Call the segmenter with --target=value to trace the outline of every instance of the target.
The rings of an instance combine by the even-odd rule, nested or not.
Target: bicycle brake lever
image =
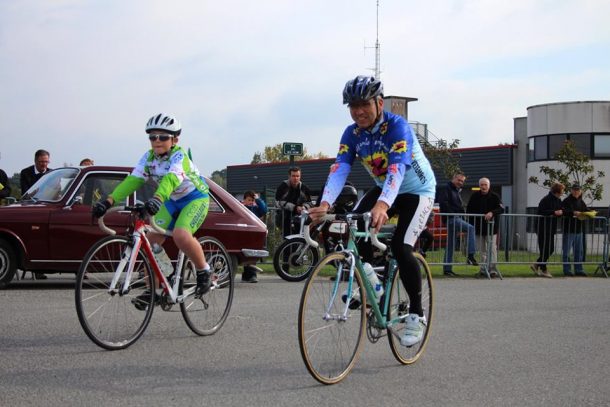
[[[365,222],[365,242],[368,242],[368,240],[370,236],[370,231],[369,229],[372,218],[372,217],[370,212],[367,212],[363,214],[363,218]]]

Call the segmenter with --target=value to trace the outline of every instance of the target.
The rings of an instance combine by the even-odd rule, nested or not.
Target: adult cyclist
[[[142,156],[130,175],[123,180],[106,199],[96,203],[93,208],[93,214],[97,217],[103,216],[116,202],[120,202],[140,187],[150,178],[158,184],[154,196],[143,205],[150,215],[155,215],[156,224],[164,229],[173,231],[173,239],[177,247],[184,252],[195,265],[197,273],[197,288],[196,295],[200,296],[209,291],[211,284],[210,269],[201,246],[193,235],[205,220],[209,208],[208,186],[193,163],[183,149],[177,145],[181,130],[180,122],[171,115],[161,113],[149,118],[145,129],[152,147]],[[149,232],[148,237],[151,244],[162,245],[165,239],[164,235]],[[138,309],[144,309],[149,304],[143,304],[143,299],[150,298],[146,293],[134,302]]]
[[[343,92],[343,103],[348,105],[353,124],[349,125],[343,133],[336,160],[331,169],[319,207],[310,209],[311,218],[316,222],[325,215],[341,191],[355,158],[359,157],[377,185],[366,192],[354,210],[358,213],[371,212],[373,226],[377,232],[388,219],[387,211],[391,208],[393,212],[399,215],[397,227],[391,243],[393,253],[398,263],[400,276],[409,296],[410,304],[405,333],[401,338],[402,346],[412,346],[422,340],[426,323],[421,302],[421,290],[422,280],[419,265],[413,254],[413,247],[433,208],[436,185],[434,173],[411,127],[403,117],[383,110],[384,103],[382,82],[374,77],[358,76],[346,83]]]

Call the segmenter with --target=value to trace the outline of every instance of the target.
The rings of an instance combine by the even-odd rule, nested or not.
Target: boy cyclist
[[[354,123],[348,126],[343,133],[337,158],[331,169],[319,206],[308,211],[314,221],[321,219],[339,196],[356,156],[360,157],[364,166],[377,184],[365,194],[354,210],[358,213],[371,212],[373,226],[378,231],[388,219],[387,211],[391,208],[399,217],[397,227],[391,243],[393,253],[398,263],[401,278],[410,300],[405,332],[401,340],[402,346],[412,346],[421,341],[426,323],[421,302],[421,290],[422,280],[418,262],[412,253],[414,245],[432,211],[436,187],[436,181],[431,167],[412,129],[404,118],[383,110],[383,86],[380,80],[366,76],[358,76],[346,83],[343,92],[343,103],[348,105]]]
[[[93,214],[97,217],[103,216],[116,202],[120,202],[144,184],[148,178],[152,178],[158,185],[153,197],[144,204],[146,210],[150,215],[154,215],[157,225],[167,230],[173,230],[173,239],[177,247],[184,252],[195,265],[197,272],[197,289],[196,293],[199,297],[209,291],[211,285],[210,268],[207,263],[201,246],[193,235],[202,224],[207,214],[209,204],[208,187],[195,165],[182,148],[177,145],[181,129],[180,122],[173,116],[161,113],[150,118],[146,125],[146,131],[152,147],[141,158],[131,174],[122,181],[106,199],[96,203],[93,208]],[[162,245],[166,237],[156,233],[149,233],[148,238],[152,245]],[[149,298],[145,293],[142,298]]]

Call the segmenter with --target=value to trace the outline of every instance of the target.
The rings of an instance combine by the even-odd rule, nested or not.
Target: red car
[[[17,270],[46,273],[67,272],[77,272],[83,258],[90,247],[104,235],[91,213],[92,205],[107,194],[132,171],[129,167],[91,166],[87,167],[67,167],[56,169],[44,176],[29,189],[17,203],[0,207],[0,288],[4,288],[13,278]],[[220,240],[228,251],[234,274],[238,264],[249,264],[269,255],[265,249],[267,232],[266,226],[236,199],[213,181],[206,179],[210,189],[210,204],[207,218],[195,236],[211,236]],[[122,235],[127,230],[130,220],[127,212],[117,212],[105,216],[105,223]],[[133,205],[138,201],[145,202],[155,190],[155,186],[147,183],[121,204]],[[178,251],[169,238],[164,246],[171,257],[175,258]]]

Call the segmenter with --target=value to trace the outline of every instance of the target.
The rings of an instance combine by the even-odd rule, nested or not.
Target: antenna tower
[[[377,6],[376,21],[376,41],[374,47],[365,47],[365,51],[368,48],[375,48],[375,68],[368,68],[374,70],[374,74],[375,78],[379,79],[381,78],[380,61],[380,54],[379,31],[379,0],[376,1]]]

